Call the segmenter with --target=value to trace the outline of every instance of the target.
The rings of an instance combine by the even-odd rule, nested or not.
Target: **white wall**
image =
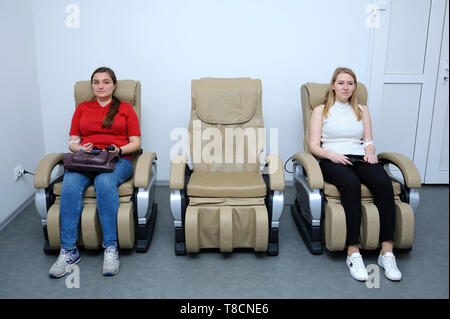
[[[35,50],[31,5],[29,0],[0,0],[0,94],[1,98],[0,109],[1,113],[0,120],[0,139],[1,157],[0,174],[1,178],[0,185],[0,226],[21,205],[32,196],[34,191],[32,175],[26,175],[15,182],[13,176],[13,169],[19,163],[27,170],[33,173],[39,161],[45,154],[45,147],[42,122]]]
[[[142,137],[144,151],[155,151],[158,155],[158,180],[163,181],[169,178],[169,153],[174,141],[170,141],[170,131],[177,127],[188,127],[190,107],[190,80],[202,77],[234,77],[247,76],[262,79],[265,128],[278,128],[280,157],[285,161],[294,153],[302,150],[303,133],[299,89],[302,84],[309,81],[328,82],[336,66],[348,66],[354,69],[360,81],[367,82],[369,71],[371,30],[365,26],[368,13],[364,10],[371,0],[331,0],[311,1],[289,0],[134,0],[77,0],[69,1],[35,0],[32,4],[46,153],[63,151],[67,149],[68,131],[74,109],[73,86],[75,81],[88,79],[95,68],[105,65],[114,69],[119,79],[133,79],[142,81]],[[80,28],[70,29],[66,27],[66,5],[72,3],[78,5],[80,12]],[[286,174],[286,179],[291,179],[290,174]]]

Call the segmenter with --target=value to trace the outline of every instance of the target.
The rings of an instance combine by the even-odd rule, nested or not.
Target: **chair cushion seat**
[[[229,172],[216,172],[212,173],[208,172],[194,172],[191,176],[187,188],[187,192],[188,196],[201,197],[236,197],[240,198],[245,197],[262,197],[266,195],[266,186],[261,174],[254,172],[245,172],[241,173]]]
[[[325,182],[324,183],[324,194],[327,196],[340,198],[340,193],[335,185]],[[373,196],[369,189],[363,184],[361,184],[361,197],[364,198],[369,198],[373,197]],[[394,196],[400,194],[401,192],[401,188],[400,183],[396,182],[392,182],[392,184],[394,192]]]
[[[134,187],[133,179],[129,179],[129,180],[121,184],[118,189],[119,195],[120,196],[128,196],[133,195]],[[84,197],[92,198],[96,198],[96,194],[95,192],[94,185],[92,184],[90,185],[89,185],[85,192]],[[54,184],[53,193],[56,195],[61,195],[62,182],[59,182]]]

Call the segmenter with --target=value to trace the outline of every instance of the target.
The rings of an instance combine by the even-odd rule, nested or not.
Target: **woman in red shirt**
[[[103,173],[92,176],[69,170],[65,171],[61,193],[60,216],[61,249],[58,259],[52,266],[49,272],[50,277],[56,278],[61,277],[67,272],[66,268],[70,264],[79,263],[80,257],[76,245],[78,238],[78,229],[83,206],[83,194],[93,180],[97,199],[97,209],[102,228],[104,253],[103,270],[103,275],[115,275],[119,269],[119,258],[117,244],[117,213],[119,205],[118,186],[132,177],[133,171],[131,160],[132,154],[141,148],[139,121],[137,116],[131,105],[121,101],[113,95],[117,84],[116,76],[110,68],[102,67],[94,71],[91,77],[92,88],[95,96],[95,100],[81,103],[76,109],[72,119],[69,135],[69,148],[73,153],[82,150],[89,152],[95,147],[104,148],[112,144],[115,148],[111,152],[117,153],[121,156],[116,163],[114,171],[110,173]]]

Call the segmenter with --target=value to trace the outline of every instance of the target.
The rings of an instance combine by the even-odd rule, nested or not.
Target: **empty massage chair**
[[[234,248],[248,248],[271,255],[278,255],[278,241],[279,219],[282,213],[284,202],[284,174],[281,160],[277,154],[265,155],[265,139],[262,106],[262,94],[261,81],[257,79],[243,78],[228,79],[220,78],[202,78],[198,80],[192,80],[191,87],[192,103],[189,127],[190,143],[190,154],[178,154],[172,157],[170,172],[170,205],[174,220],[175,236],[175,254],[182,255],[189,253],[196,253],[205,248],[214,248],[224,252],[232,252]]]
[[[147,251],[152,237],[157,211],[157,205],[154,199],[157,170],[155,153],[141,151],[134,154],[132,160],[134,171],[133,177],[118,187],[119,192],[120,204],[117,217],[118,239],[118,244],[121,249],[131,249],[135,247],[136,251],[143,252]],[[35,174],[34,185],[37,190],[35,197],[35,205],[40,216],[45,240],[44,249],[45,253],[51,253],[60,249],[60,198],[64,167],[62,163],[63,153],[53,153],[45,156],[39,163]],[[78,242],[76,246],[88,249],[100,249],[102,244],[102,232],[96,208],[96,195],[94,186],[90,184],[84,195],[84,206],[81,218]],[[119,100],[130,103],[141,122],[141,86],[139,81],[125,80],[119,80],[114,94]],[[85,101],[93,100],[94,96],[90,81],[80,81],[75,83],[74,92],[76,106]]]
[[[297,153],[292,157],[293,167],[293,176],[296,193],[295,201],[291,208],[291,212],[298,229],[303,238],[306,245],[312,254],[321,254],[323,249],[323,243],[329,251],[340,251],[346,249],[346,222],[344,210],[340,200],[340,193],[335,186],[324,181],[318,161],[310,152],[308,144],[309,136],[309,123],[313,108],[323,103],[329,84],[307,83],[301,86],[301,99],[303,116],[304,138],[304,147],[305,153]],[[383,164],[391,178],[395,199],[396,216],[394,248],[406,250],[411,249],[414,237],[414,216],[417,211],[419,202],[419,194],[418,190],[421,186],[421,180],[417,169],[411,160],[401,154],[387,152],[378,154],[379,163]],[[379,216],[370,191],[366,186],[361,184],[361,200],[362,212],[360,242],[360,248],[366,250],[373,250],[379,248]],[[360,104],[367,104],[367,89],[362,83],[358,83],[357,92],[357,99]],[[390,165],[394,165],[400,169],[403,179],[396,178],[390,171]]]

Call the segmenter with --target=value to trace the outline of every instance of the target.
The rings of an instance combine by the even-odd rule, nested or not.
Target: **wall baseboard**
[[[34,191],[25,201],[0,223],[0,231],[1,231],[12,221],[22,212],[24,208],[31,204],[34,201],[35,193]]]
[[[156,186],[169,186],[169,180],[156,180]]]

